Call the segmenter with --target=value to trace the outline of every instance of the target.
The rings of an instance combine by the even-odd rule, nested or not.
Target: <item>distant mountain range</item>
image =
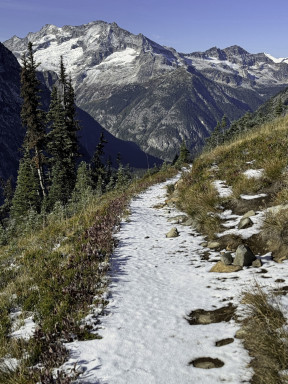
[[[19,120],[20,99],[19,94],[19,65],[9,50],[15,55],[19,62],[22,54],[27,50],[28,40],[34,44],[36,62],[40,62],[39,75],[49,96],[49,90],[56,81],[61,54],[75,87],[80,121],[84,127],[81,136],[82,147],[87,156],[94,152],[101,130],[105,128],[111,154],[122,152],[126,163],[140,167],[157,162],[157,158],[172,160],[184,139],[192,152],[198,150],[225,113],[230,122],[241,117],[248,111],[253,111],[272,96],[288,86],[288,59],[276,59],[265,53],[251,54],[237,45],[222,50],[214,47],[204,52],[180,53],[172,48],[162,46],[140,34],[136,35],[122,29],[115,23],[110,24],[102,21],[96,21],[85,25],[57,27],[53,25],[45,25],[40,31],[28,34],[25,38],[13,37],[0,46],[0,134],[2,134],[0,176],[9,174],[9,167],[14,170],[18,158],[17,149],[20,145],[24,133]],[[3,172],[2,160],[11,159],[11,165],[5,165]]]
[[[3,44],[19,59],[26,49],[28,41],[33,41],[36,60],[41,63],[39,69],[58,72],[59,58],[63,54],[65,64],[75,84],[78,106],[116,137],[137,143],[144,151],[170,161],[179,149],[180,144],[184,139],[192,150],[198,149],[225,113],[230,122],[242,116],[245,112],[254,110],[288,84],[288,65],[285,59],[279,62],[263,53],[251,54],[240,47],[234,46],[222,50],[215,47],[203,52],[196,52],[188,54],[179,53],[172,48],[164,47],[150,40],[141,34],[135,35],[122,29],[115,23],[110,24],[102,21],[96,21],[85,25],[57,27],[53,25],[46,25],[38,32],[29,34],[24,38],[13,37]]]

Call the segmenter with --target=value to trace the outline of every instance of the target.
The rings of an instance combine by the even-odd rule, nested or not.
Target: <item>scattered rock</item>
[[[238,229],[244,229],[252,226],[253,225],[253,221],[248,217],[244,218],[242,218],[239,223],[238,225]]]
[[[215,241],[214,242],[212,241],[210,242],[208,242],[207,247],[211,249],[215,249],[220,247],[220,243]]]
[[[161,209],[165,207],[166,205],[166,203],[161,203],[154,205],[153,208],[157,209]]]
[[[243,218],[241,219],[248,218],[255,215],[256,214],[254,210],[251,210],[249,211],[241,217]]]
[[[202,357],[189,362],[189,365],[192,365],[197,368],[208,369],[219,368],[224,366],[224,362],[220,361],[222,360],[212,358],[210,357]]]
[[[262,261],[259,259],[257,259],[253,261],[252,264],[253,267],[258,268],[262,267]]]
[[[224,339],[221,340],[217,341],[216,342],[215,344],[217,348],[218,347],[224,346],[230,344],[234,342],[234,338],[228,338]]]
[[[236,332],[235,337],[235,338],[240,339],[244,339],[247,333],[248,332],[244,329],[246,328],[241,328]]]
[[[281,295],[286,296],[288,292],[288,286],[284,286],[279,288],[274,289],[274,294],[277,295]]]
[[[179,233],[176,227],[173,227],[166,235],[167,238],[171,238],[178,237],[179,235]]]
[[[197,223],[191,218],[187,218],[187,220],[181,223],[182,225],[186,226],[197,227]]]
[[[218,261],[211,269],[210,272],[227,273],[237,272],[243,269],[241,268],[243,267],[236,265],[225,265],[222,261]]]
[[[233,262],[233,258],[231,253],[230,252],[226,252],[222,254],[221,253],[220,260],[221,260],[223,264],[227,265],[231,265]]]
[[[200,254],[200,256],[201,260],[205,260],[208,261],[210,256],[210,253],[208,252],[204,252]]]
[[[177,202],[179,201],[179,198],[177,197],[173,197],[171,198],[166,200],[165,203],[168,207],[175,207]]]
[[[182,223],[186,221],[187,221],[188,217],[189,216],[183,215],[177,215],[179,216],[172,217],[168,219],[168,222],[174,222],[178,224]]]
[[[253,261],[257,259],[249,247],[243,244],[242,244],[240,245],[239,245],[236,251],[236,252],[233,264],[235,266],[242,266],[240,267],[247,266],[251,266]]]
[[[236,307],[229,303],[229,305],[215,310],[207,310],[199,309],[191,312],[187,318],[186,316],[186,319],[189,323],[191,325],[205,325],[213,323],[217,323],[225,321],[226,322],[230,321],[234,315]]]

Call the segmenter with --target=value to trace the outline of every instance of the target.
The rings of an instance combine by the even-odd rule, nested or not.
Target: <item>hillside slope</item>
[[[228,217],[225,212],[230,212],[230,214],[243,215],[250,210],[257,212],[266,212],[264,217],[273,213],[281,215],[284,221],[286,205],[288,201],[287,187],[288,179],[286,150],[288,143],[288,116],[277,118],[261,126],[251,130],[230,143],[217,147],[213,150],[205,152],[195,160],[191,174],[185,179],[179,191],[180,195],[179,203],[181,208],[191,214],[197,222],[199,227],[211,238],[217,239],[224,244],[224,238],[227,243],[225,247],[231,242],[256,242],[262,251],[266,246],[268,251],[274,251],[274,248],[269,248],[268,240],[263,234],[243,238],[239,235],[233,235],[233,230],[227,233],[226,229],[230,227],[229,223],[225,224]],[[279,232],[279,246],[286,250],[285,240],[281,241],[281,236]],[[266,219],[264,224],[269,226],[270,219]],[[278,249],[274,257],[283,252]]]
[[[0,177],[6,180],[11,176],[16,181],[19,160],[21,156],[20,148],[22,146],[25,130],[22,126],[20,117],[22,100],[20,96],[20,77],[21,67],[14,56],[4,45],[0,43]],[[121,160],[124,165],[128,164],[132,167],[146,169],[162,163],[160,159],[145,153],[140,149],[138,145],[130,141],[119,139],[106,130],[94,119],[86,112],[79,108],[77,110],[77,116],[82,130],[79,132],[80,152],[88,162],[93,155],[99,140],[100,135],[103,131],[105,138],[108,142],[105,148],[105,156],[107,160],[109,155],[115,166],[117,155],[121,153]],[[49,106],[51,89],[58,79],[57,73],[51,71],[40,71],[37,75],[41,83],[41,101],[44,110],[48,110]]]
[[[20,114],[21,105],[20,92],[20,66],[14,56],[5,46],[0,43],[0,176],[6,180],[11,176],[16,177],[19,159],[20,157],[19,149],[21,146],[24,135],[24,130],[21,125]]]

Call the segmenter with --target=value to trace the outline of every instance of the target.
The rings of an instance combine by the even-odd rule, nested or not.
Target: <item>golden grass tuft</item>
[[[254,375],[251,384],[282,384],[287,383],[288,376],[280,373],[288,368],[288,334],[284,327],[286,320],[282,312],[281,307],[275,296],[266,294],[257,282],[254,290],[245,293],[243,297],[243,302],[246,306],[246,317],[243,321],[244,337],[243,341],[245,346],[252,358],[251,365],[254,371]]]

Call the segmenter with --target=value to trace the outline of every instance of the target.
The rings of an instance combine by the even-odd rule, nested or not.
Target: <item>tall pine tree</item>
[[[51,166],[51,185],[49,189],[49,196],[48,200],[51,209],[57,201],[66,204],[74,187],[74,171],[75,165],[72,160],[71,151],[72,143],[67,128],[65,120],[65,113],[58,90],[55,86],[52,91],[49,111],[47,115],[47,122],[49,131],[47,135],[47,149],[49,156],[49,162]]]
[[[61,55],[60,64],[60,77],[59,75],[60,83],[60,96],[62,100],[62,104],[65,112],[65,121],[68,133],[70,137],[71,143],[71,151],[70,156],[74,159],[73,161],[79,157],[79,146],[78,144],[77,131],[81,130],[76,117],[75,93],[74,90],[71,77],[67,79],[66,69],[63,62],[63,58]],[[76,178],[76,171],[75,176]]]
[[[75,186],[76,178],[76,162],[79,155],[78,146],[77,131],[79,127],[76,117],[75,97],[71,79],[67,82],[66,70],[61,56],[60,65],[59,86],[52,89],[50,107],[47,116],[48,127],[47,142],[47,150],[50,157],[49,161],[51,165],[51,183],[48,201],[51,209],[58,200],[65,205],[68,201]]]
[[[30,211],[28,210],[40,211],[41,202],[40,193],[40,186],[37,171],[30,158],[28,151],[27,150],[22,159],[21,159],[18,172],[17,183],[16,189],[12,200],[11,215],[12,217],[17,218],[23,217]]]
[[[32,165],[36,168],[38,176],[42,197],[46,197],[46,188],[43,169],[44,158],[43,151],[45,143],[45,119],[44,112],[41,108],[40,97],[40,83],[37,77],[36,71],[38,64],[35,63],[33,52],[33,46],[30,41],[28,44],[28,53],[23,55],[22,61],[21,84],[21,95],[23,102],[21,112],[21,118],[23,126],[26,128],[26,134],[24,142],[24,151],[29,154],[32,161]]]
[[[104,136],[104,133],[102,132],[94,154],[92,158],[91,165],[91,171],[94,187],[98,189],[98,192],[103,192],[104,190],[104,186],[109,180],[107,182],[107,177],[106,173],[105,164],[103,163],[104,149],[105,145],[107,142]]]

